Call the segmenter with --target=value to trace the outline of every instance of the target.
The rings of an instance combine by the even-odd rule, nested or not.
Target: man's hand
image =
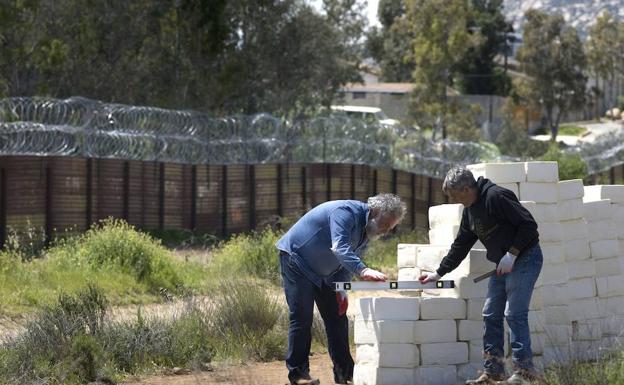
[[[509,273],[513,270],[513,265],[517,257],[509,252],[507,252],[500,261],[497,266],[497,275],[501,275],[504,274]]]
[[[429,272],[431,273],[424,274],[419,277],[419,281],[423,284],[425,284],[431,282],[440,280],[441,276],[436,272]]]
[[[360,276],[361,279],[368,281],[386,281],[386,275],[376,270],[369,268],[365,268],[361,271]]]
[[[348,307],[348,297],[346,292],[344,291],[337,291],[336,294],[336,298],[338,305],[338,315],[341,316],[345,314],[346,314]]]

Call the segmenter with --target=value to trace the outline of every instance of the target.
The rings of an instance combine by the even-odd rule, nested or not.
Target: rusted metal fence
[[[143,229],[190,229],[222,236],[257,228],[277,217],[300,215],[306,210],[324,201],[335,199],[364,199],[379,192],[391,192],[400,195],[407,202],[408,213],[402,225],[404,229],[428,227],[427,213],[430,206],[447,202],[441,191],[441,180],[392,169],[346,164],[271,164],[249,165],[195,165],[71,157],[3,156],[0,160],[0,243],[4,244],[8,228],[20,229],[31,226],[44,229],[48,239],[65,230],[84,231],[94,222],[108,217],[123,218],[131,224]]]

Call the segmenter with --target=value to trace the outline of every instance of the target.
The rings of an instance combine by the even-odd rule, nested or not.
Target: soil
[[[252,363],[248,365],[236,366],[216,366],[213,371],[198,372],[181,375],[158,375],[141,377],[123,382],[123,385],[195,385],[199,384],[206,385],[283,385],[288,384],[287,370],[283,361],[276,361],[267,363]],[[315,354],[310,357],[311,376],[320,379],[320,384],[334,384],[332,368],[332,364],[328,354]]]

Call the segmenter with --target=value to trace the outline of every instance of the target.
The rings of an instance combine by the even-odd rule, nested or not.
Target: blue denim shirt
[[[288,254],[306,277],[320,288],[323,282],[333,287],[333,282],[344,281],[350,281],[353,274],[358,274],[367,266],[362,262],[361,257],[368,244],[365,230],[370,209],[367,204],[354,200],[337,200],[323,203],[315,207],[298,220],[276,244],[278,249]]]

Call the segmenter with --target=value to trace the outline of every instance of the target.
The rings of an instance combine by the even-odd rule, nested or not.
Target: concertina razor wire
[[[213,117],[206,113],[107,103],[76,97],[61,99],[37,97],[0,98],[0,155],[72,156],[194,164],[331,163],[351,163],[394,168],[441,179],[452,165],[476,163],[484,161],[512,161],[517,159],[497,156],[489,147],[474,142],[430,141],[415,131],[351,119],[345,116],[323,116],[291,121],[266,114],[259,114],[247,116]],[[600,141],[594,146],[585,145],[576,149],[587,162],[590,173],[601,171],[624,161],[624,138],[620,137],[615,140]]]

